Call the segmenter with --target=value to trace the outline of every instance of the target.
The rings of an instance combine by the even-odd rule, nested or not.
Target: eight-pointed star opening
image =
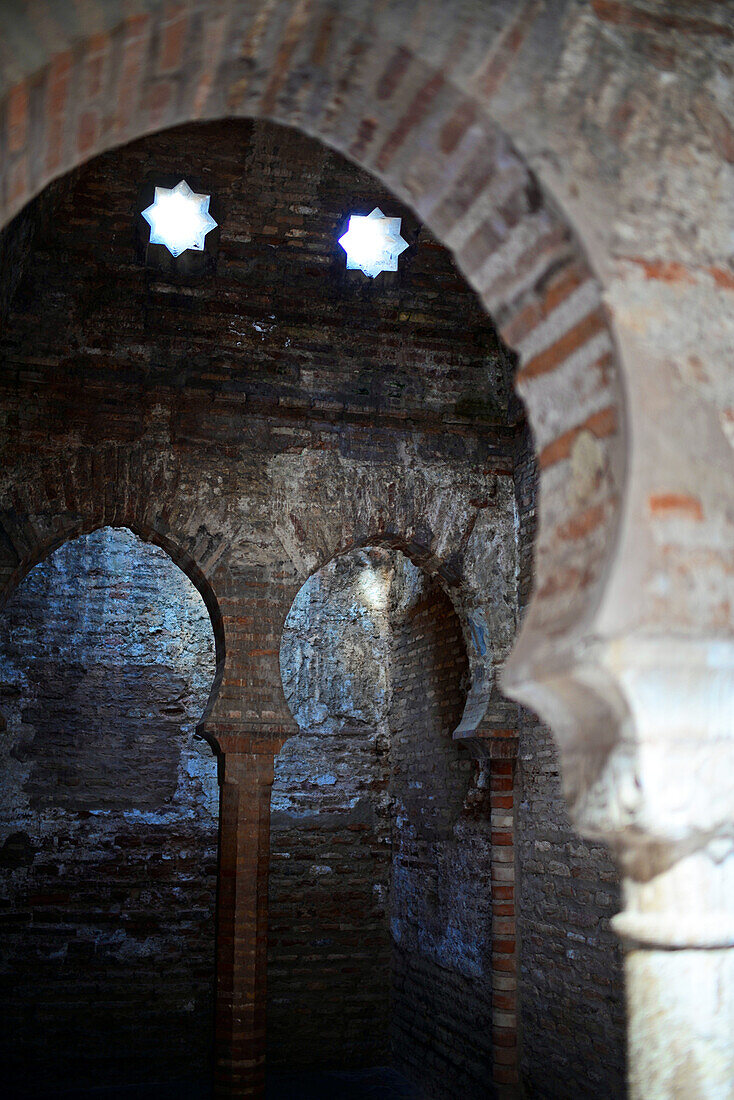
[[[367,216],[351,215],[347,232],[338,239],[347,254],[346,268],[362,270],[365,275],[374,278],[382,271],[396,271],[398,267],[398,256],[409,246],[400,234],[401,218],[387,218],[378,207]]]
[[[194,193],[184,179],[173,188],[156,187],[154,202],[141,213],[151,227],[150,244],[163,244],[175,258],[187,249],[203,251],[207,233],[219,224],[208,214],[211,196]]]

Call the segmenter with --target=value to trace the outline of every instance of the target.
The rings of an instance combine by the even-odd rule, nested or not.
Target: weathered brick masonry
[[[254,839],[267,844],[268,756],[291,732],[277,667],[283,620],[303,579],[340,550],[369,543],[401,547],[451,592],[464,632],[483,746],[516,724],[516,709],[497,692],[497,673],[513,640],[517,616],[514,475],[525,438],[519,408],[510,395],[512,360],[447,255],[417,219],[371,179],[306,138],[271,125],[227,122],[165,133],[93,162],[63,182],[37,209],[33,235],[12,226],[6,241],[15,288],[2,337],[3,400],[8,426],[3,452],[5,550],[15,579],[63,538],[107,523],[124,524],[162,545],[199,585],[213,619],[222,684],[208,727],[226,754],[222,862],[227,906],[248,906],[246,920],[220,926],[220,1033],[232,1035],[220,1057],[220,1087],[257,1088],[261,1065],[246,1045],[265,1033],[264,1007],[247,981],[253,952],[263,959],[267,864],[252,857]],[[394,1026],[413,1036],[412,1071],[432,1065],[434,1095],[456,1078],[460,1051],[467,1096],[493,1073],[498,1084],[513,1083],[517,1072],[516,958],[507,838],[492,829],[487,789],[506,799],[506,758],[481,764],[447,740],[436,757],[413,742],[411,750],[459,784],[448,807],[452,839],[402,838],[416,847],[406,879],[416,898],[428,864],[436,883],[464,882],[463,916],[442,939],[421,905],[407,921],[395,958]],[[335,1061],[347,1031],[350,1057],[367,1062],[386,1049],[387,1026],[368,1035],[360,1024],[370,1004],[385,1004],[387,947],[378,895],[370,895],[376,965],[368,999],[340,1013],[354,993],[347,971],[321,943],[301,969],[290,965],[313,939],[313,925],[294,932],[291,919],[302,899],[300,877],[324,837],[292,831],[276,809],[273,825],[270,1051],[274,1062]],[[185,175],[194,186],[210,192],[221,228],[214,267],[202,275],[161,273],[149,265],[135,219],[140,189],[159,173]],[[346,270],[335,240],[355,207],[365,213],[375,205],[401,216],[410,247],[398,272],[370,282]],[[341,864],[361,909],[362,860],[386,873],[386,850],[355,820]],[[451,663],[426,727],[445,738],[462,717]],[[289,1020],[300,998],[318,998],[319,1048]],[[235,1002],[245,987],[249,1040],[241,1046]],[[314,913],[325,899],[326,882],[307,888]],[[544,1053],[540,1040],[527,1046],[528,1074]],[[420,953],[405,946],[423,930]],[[538,1034],[547,1018],[533,1019]]]
[[[194,734],[212,685],[214,658],[211,624],[198,592],[163,552],[124,532],[107,529],[67,544],[31,573],[6,607],[0,626],[0,694],[8,727],[2,737],[2,979],[3,1025],[0,1030],[6,1095],[28,1096],[36,1085],[68,1090],[111,1081],[206,1080],[212,1038],[217,814],[216,764],[210,747]]]
[[[77,0],[0,5],[0,225],[52,181],[102,151],[181,122],[233,116],[273,118],[314,136],[379,176],[448,247],[520,359],[519,384],[533,424],[541,487],[532,601],[504,675],[506,690],[550,719],[559,738],[569,811],[581,831],[614,844],[625,871],[624,909],[614,928],[627,939],[631,1095],[724,1094],[734,1079],[731,772],[734,395],[732,391],[731,2],[668,4],[654,0],[448,1],[194,0],[79,4]],[[179,372],[213,384],[153,401],[153,377],[135,365],[111,396],[103,367],[93,384],[65,393],[54,348],[41,348],[32,329],[35,352],[22,367],[24,393],[2,413],[0,581],[4,594],[60,542],[106,523],[124,523],[164,547],[198,585],[213,618],[218,676],[205,731],[224,753],[218,1015],[218,1095],[256,1095],[262,1084],[265,871],[247,844],[267,845],[272,755],[292,729],[277,670],[281,624],[305,576],[346,547],[375,543],[401,546],[449,584],[463,626],[472,679],[461,727],[476,754],[498,764],[489,788],[504,801],[517,731],[536,723],[512,718],[494,688],[508,648],[500,577],[475,568],[509,500],[500,468],[494,485],[477,484],[486,452],[466,445],[466,424],[441,423],[454,461],[477,479],[469,491],[457,466],[444,478],[426,457],[426,426],[380,420],[381,443],[398,438],[392,467],[362,464],[374,441],[348,401],[309,391],[306,405],[278,404],[279,426],[294,432],[291,455],[256,391],[223,397],[221,360],[201,369],[201,342]],[[550,919],[536,924],[564,967],[576,966],[558,935],[566,875],[530,867],[536,854],[551,851],[578,869],[561,820],[552,836],[536,835],[515,888]],[[5,238],[0,255],[11,286],[0,293],[2,322],[35,238],[28,219]],[[521,746],[512,810],[515,824],[544,801],[545,785]],[[127,323],[114,348],[150,347],[147,336]],[[56,370],[54,402],[35,416],[42,379]],[[538,762],[551,777],[556,764],[531,732]],[[518,940],[508,936],[496,963],[517,959]],[[579,1081],[558,1062],[543,1082]],[[509,847],[496,838],[492,866],[507,867]],[[598,974],[587,932],[582,970]],[[93,279],[81,315],[101,305]],[[594,1016],[595,1054],[608,1043]],[[245,433],[251,453],[275,459],[243,462]]]
[[[609,853],[602,845],[581,839],[569,824],[562,798],[557,751],[548,730],[528,713],[521,732],[516,797],[516,827],[519,886],[517,893],[517,919],[519,935],[519,997],[521,1008],[521,1075],[529,1095],[541,1097],[625,1097],[625,1043],[622,950],[608,923],[619,907],[619,879]]]
[[[273,867],[271,875],[269,1016],[271,1058],[307,1065],[325,1061],[343,1065],[347,1051],[354,1064],[370,1055],[373,1062],[391,1057],[421,1088],[422,1095],[442,1097],[453,1087],[468,1097],[486,1096],[492,1061],[492,928],[491,851],[488,771],[450,737],[462,716],[468,683],[468,664],[459,620],[445,592],[399,553],[373,548],[344,555],[313,576],[301,591],[288,618],[281,656],[287,698],[303,730],[278,758],[273,796]]]
[[[608,923],[619,907],[619,877],[608,852],[602,845],[582,840],[570,825],[561,790],[558,755],[550,730],[530,711],[520,707],[518,760],[493,782],[513,815],[516,879],[512,891],[517,930],[516,952],[521,1036],[521,1079],[531,1097],[624,1096],[626,1075],[622,951]],[[521,609],[530,601],[532,583],[532,547],[536,524],[536,461],[527,440],[520,444],[515,472],[518,512],[518,598]]]
[[[384,1065],[390,1061],[390,958],[389,896],[393,818],[389,798],[391,766],[389,729],[391,644],[387,598],[394,581],[393,555],[388,550],[372,549],[341,555],[311,577],[298,594],[286,621],[280,658],[286,697],[300,728],[276,760],[272,802],[268,993],[268,1064],[287,1067]],[[375,601],[359,586],[366,581],[376,586]]]
[[[468,668],[459,622],[446,594],[436,582],[415,585],[396,628],[392,689],[392,792],[397,808],[391,906],[394,953],[393,1033],[395,1058],[427,1096],[441,1097],[449,1087],[472,1099],[486,1095],[492,1057],[491,998],[491,893],[487,881],[489,866],[489,815],[477,812],[483,800],[477,786],[483,777],[478,764],[451,737],[464,708]]]

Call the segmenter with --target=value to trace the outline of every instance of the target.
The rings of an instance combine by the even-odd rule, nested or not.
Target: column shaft
[[[222,1100],[263,1097],[265,1084],[265,1036],[270,800],[273,777],[273,755],[227,752],[224,757],[223,778],[221,787],[219,872],[217,918],[217,970],[215,1036],[215,1099]]]
[[[671,1100],[680,1096],[690,1100],[734,1100],[734,1042],[731,1035],[734,1022],[734,949],[664,950],[638,948],[629,951],[626,960],[628,1015],[630,1100]]]

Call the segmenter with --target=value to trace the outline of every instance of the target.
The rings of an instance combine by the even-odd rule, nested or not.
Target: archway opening
[[[490,830],[485,771],[452,736],[463,714],[470,668],[460,620],[444,588],[398,550],[372,546],[344,553],[310,577],[301,589],[286,620],[280,656],[285,695],[301,730],[277,758],[272,798],[268,997],[269,1063],[273,1072],[353,1072],[358,1083],[383,1066],[386,1089],[406,1088],[392,1069],[423,1095],[483,1096],[491,1069],[491,910],[482,874],[482,854],[489,864]]]
[[[0,624],[0,689],[7,726],[0,743],[3,757],[0,841],[6,926],[2,988],[5,1019],[3,1053],[7,1086],[13,1095],[83,1095],[88,1088],[206,1080],[209,1068],[214,970],[214,925],[218,808],[216,762],[209,745],[195,733],[215,677],[215,647],[211,619],[198,590],[162,549],[142,541],[128,529],[106,527],[62,545],[27,575],[6,604]]]
[[[517,1080],[522,1029],[525,1081],[547,1085],[550,1048],[557,1091],[588,1085],[592,1062],[606,1080],[608,1060],[618,1064],[622,1025],[603,1008],[590,1028],[588,975],[618,1003],[620,984],[604,921],[614,905],[613,893],[588,889],[578,905],[579,879],[597,881],[597,853],[578,844],[564,818],[549,731],[537,723],[532,747],[515,704],[500,696],[499,675],[514,637],[515,610],[528,602],[536,509],[534,459],[519,403],[510,393],[514,363],[482,301],[525,360],[523,383],[545,412],[534,419],[544,490],[536,585],[541,591],[538,639],[546,629],[561,640],[597,587],[616,513],[618,420],[611,343],[598,304],[598,289],[566,228],[556,220],[520,159],[493,129],[480,149],[462,153],[434,194],[413,197],[413,173],[383,175],[388,187],[295,129],[239,119],[178,127],[104,154],[49,187],[9,228],[0,246],[9,290],[0,295],[3,410],[9,428],[1,442],[0,584],[11,586],[47,547],[80,530],[133,515],[157,538],[181,529],[188,559],[217,574],[217,591],[226,594],[232,662],[221,714],[260,728],[285,717],[275,655],[280,628],[298,580],[341,547],[398,530],[413,557],[451,582],[469,573],[482,594],[466,621],[487,676],[465,709],[466,728],[522,747],[519,892],[496,909],[497,965],[517,967],[519,980],[494,975],[493,1033],[497,1038],[495,1080]],[[220,244],[215,270],[172,273],[147,267],[135,226],[140,181],[161,168],[219,196]],[[337,240],[357,196],[396,214],[412,242],[399,268],[372,281],[346,269]],[[517,544],[517,568],[501,578],[505,529]],[[568,989],[575,989],[574,1025],[557,1041],[570,1016]],[[447,243],[482,300],[466,285],[443,242]],[[510,885],[491,888],[485,872],[486,897],[512,892]],[[325,139],[363,162],[348,142]],[[480,543],[491,566],[476,569]],[[610,1033],[610,1059],[599,1037]],[[510,936],[516,902],[518,937]]]

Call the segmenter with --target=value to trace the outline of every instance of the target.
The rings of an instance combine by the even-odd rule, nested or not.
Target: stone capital
[[[724,640],[642,635],[607,640],[595,639],[546,656],[521,680],[514,669],[504,682],[508,692],[537,711],[552,726],[560,751],[563,783],[572,821],[582,835],[603,839],[615,853],[625,878],[625,911],[614,920],[617,932],[630,941],[663,947],[721,947],[734,945],[734,644]]]
[[[279,753],[288,737],[292,735],[290,728],[252,723],[226,723],[206,721],[197,726],[197,732],[209,742],[220,756],[228,757],[233,755],[274,757]]]

